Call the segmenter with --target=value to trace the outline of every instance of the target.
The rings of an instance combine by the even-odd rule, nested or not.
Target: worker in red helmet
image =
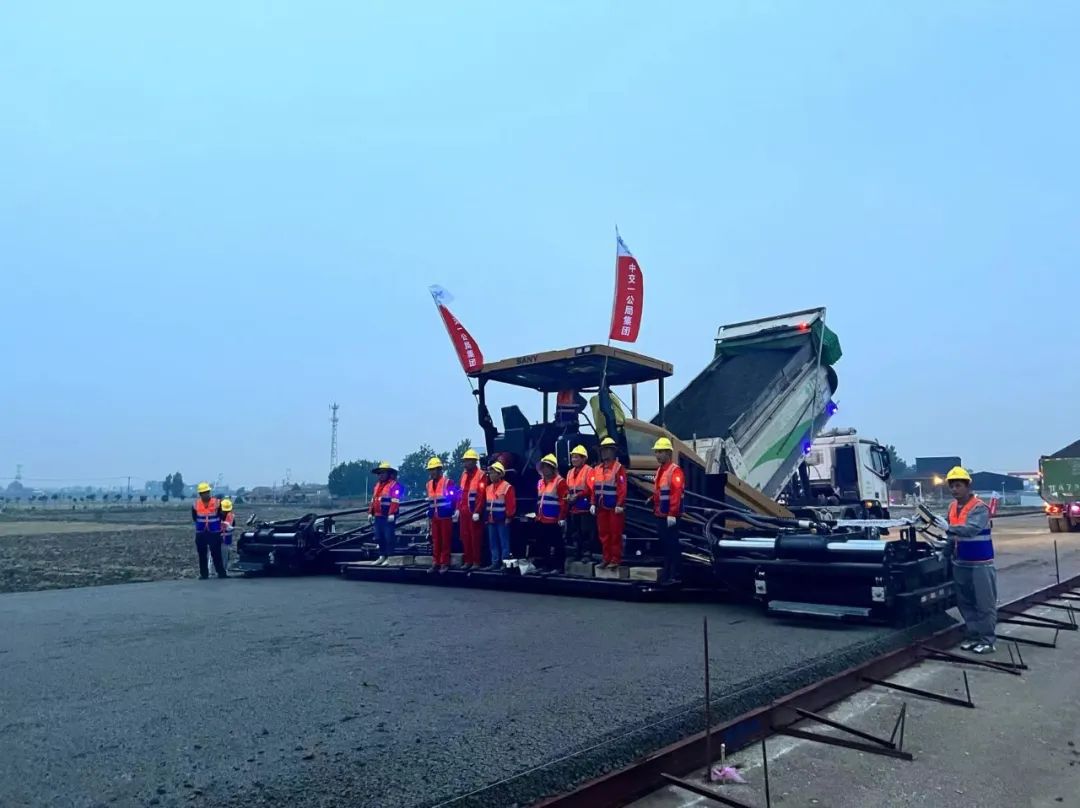
[[[685,489],[685,479],[682,470],[673,460],[674,451],[671,439],[662,435],[655,443],[653,449],[659,466],[654,481],[654,490],[651,498],[664,560],[660,584],[676,584],[680,582],[682,548],[680,534],[680,522],[683,512],[683,497]]]
[[[590,560],[595,540],[596,526],[595,517],[591,511],[593,499],[594,475],[592,467],[588,463],[588,453],[584,445],[577,445],[570,452],[571,467],[567,473],[568,500],[567,539],[573,542],[575,558],[579,560]]]
[[[475,449],[470,448],[462,454],[463,469],[458,488],[460,492],[458,519],[459,535],[463,549],[463,570],[468,571],[480,568],[482,560],[482,538],[485,531],[481,521],[484,510],[484,495],[487,482],[485,473],[479,468],[479,456]]]
[[[429,480],[426,485],[429,524],[432,546],[432,566],[429,571],[444,574],[450,569],[451,559],[451,544],[453,532],[453,522],[457,514],[458,502],[457,490],[452,481],[444,475],[444,465],[439,457],[431,457],[426,466],[429,475]]]
[[[590,511],[595,515],[602,553],[601,569],[616,568],[621,564],[623,536],[625,525],[625,503],[627,495],[627,480],[625,470],[617,458],[617,442],[609,436],[602,439],[600,444],[601,462],[593,471],[593,504]]]
[[[565,480],[558,473],[557,458],[552,454],[548,454],[541,459],[539,466],[541,477],[537,484],[537,505],[536,520],[538,524],[540,545],[545,549],[544,563],[548,573],[565,572],[565,530],[568,511],[568,489]]]

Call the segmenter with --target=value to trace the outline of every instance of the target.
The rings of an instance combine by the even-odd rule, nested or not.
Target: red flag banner
[[[641,322],[643,303],[643,275],[638,263],[617,233],[616,283],[609,338],[616,341],[633,342],[637,340]]]
[[[453,300],[452,296],[440,286],[431,286],[429,288],[462,367],[466,374],[479,370],[484,362],[483,356],[479,347],[471,335],[456,317],[451,313],[446,304]]]

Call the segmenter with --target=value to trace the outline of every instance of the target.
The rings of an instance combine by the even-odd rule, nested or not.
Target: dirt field
[[[183,507],[107,512],[81,512],[76,515],[62,512],[23,512],[0,515],[0,592],[15,592],[198,577],[197,559],[188,509]],[[299,515],[301,509],[271,506],[260,510],[259,516],[276,519]],[[250,513],[237,511],[237,522],[242,525]]]

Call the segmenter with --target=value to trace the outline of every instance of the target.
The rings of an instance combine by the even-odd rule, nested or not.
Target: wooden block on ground
[[[568,560],[565,567],[565,574],[569,576],[576,577],[590,578],[594,577],[594,570],[595,564],[591,562]]]
[[[414,556],[414,565],[422,567],[429,567],[433,566],[433,556]]]
[[[625,580],[629,579],[630,572],[630,568],[623,566],[613,568],[609,567],[605,569],[597,567],[595,570],[595,577],[601,579],[608,579]]]
[[[393,556],[390,556],[384,566],[393,567],[412,566],[415,562],[415,556],[409,555],[397,555]]]
[[[629,567],[629,579],[655,582],[659,580],[662,567]]]

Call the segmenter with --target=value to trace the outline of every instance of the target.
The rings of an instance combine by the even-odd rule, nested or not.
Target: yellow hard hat
[[[461,459],[464,460],[470,460],[468,459],[479,461],[479,456],[475,449],[469,448],[462,454]]]
[[[588,452],[583,445],[576,445],[570,452],[570,456],[577,455],[588,458]]]
[[[959,466],[955,466],[946,474],[946,481],[950,482],[956,480],[972,483],[972,479],[967,470]]]
[[[671,451],[674,449],[670,439],[666,436],[662,436],[653,444],[653,451],[657,451],[666,450]]]
[[[207,493],[211,491],[211,485],[207,482],[204,481],[197,484],[197,493]]]
[[[611,437],[609,436],[602,439],[600,443],[600,447],[609,446],[617,446],[617,442]]]
[[[425,466],[427,470],[439,469],[443,468],[443,464],[440,458],[436,457],[431,457]]]
[[[228,498],[223,498],[220,504],[221,509],[225,512],[229,512],[233,510],[233,504],[232,500]]]
[[[372,469],[372,473],[380,473],[385,471],[390,472],[396,472],[396,469],[387,461],[381,461],[376,467]]]
[[[541,464],[547,464],[554,468],[558,469],[558,463],[557,459],[554,454],[546,454],[540,461]]]
[[[489,466],[489,472],[496,472],[500,474],[505,474],[505,469],[501,462],[496,461]]]

